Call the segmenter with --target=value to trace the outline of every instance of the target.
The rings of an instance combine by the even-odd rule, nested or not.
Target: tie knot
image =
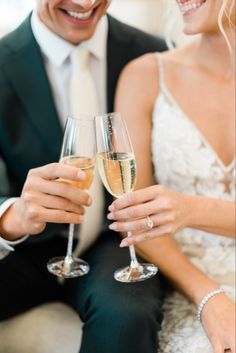
[[[77,46],[79,47],[74,48],[71,54],[71,60],[72,66],[74,69],[76,68],[81,71],[84,71],[88,69],[89,57],[89,52],[87,48],[81,46]]]

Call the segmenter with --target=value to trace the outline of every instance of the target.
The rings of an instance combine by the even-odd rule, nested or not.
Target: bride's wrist
[[[206,294],[202,299],[199,304],[197,308],[197,319],[200,323],[202,321],[202,317],[203,311],[208,302],[208,301],[212,300],[212,298],[216,296],[225,292],[223,288],[219,287],[218,288],[207,293]]]
[[[195,286],[194,291],[194,292],[191,299],[197,309],[203,299],[206,295],[206,294],[218,289],[219,287],[219,285],[215,282],[209,278],[202,278],[202,281],[199,281],[197,286]]]
[[[193,228],[197,228],[201,223],[202,201],[203,203],[202,197],[197,195],[192,196],[188,195],[187,194],[187,199],[189,212],[188,219],[188,227]]]

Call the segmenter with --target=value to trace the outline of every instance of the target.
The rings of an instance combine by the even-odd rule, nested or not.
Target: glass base
[[[158,271],[158,269],[155,265],[146,263],[142,264],[139,264],[138,268],[127,267],[120,269],[119,269],[114,273],[114,277],[117,281],[125,283],[130,283],[143,281],[152,277],[155,276]]]
[[[65,257],[55,257],[57,258],[50,259],[47,264],[47,268],[49,272],[59,277],[68,278],[80,277],[85,275],[89,272],[90,268],[88,263],[81,259],[77,258],[72,258],[71,260],[65,261]]]

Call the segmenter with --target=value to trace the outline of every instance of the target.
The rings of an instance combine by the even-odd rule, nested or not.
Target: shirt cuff
[[[10,241],[5,239],[0,236],[0,259],[6,256],[9,252],[10,251],[14,251],[14,248],[10,245],[16,245],[22,242],[27,239],[29,235],[27,235],[23,237],[14,241]],[[7,210],[18,198],[9,198],[9,199],[0,205],[0,219],[3,215]]]

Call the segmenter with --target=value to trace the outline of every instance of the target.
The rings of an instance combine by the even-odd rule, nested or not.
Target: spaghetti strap
[[[164,92],[165,90],[165,80],[164,75],[165,77],[164,72],[164,63],[160,54],[161,53],[157,53],[157,60],[159,75],[159,80],[160,92]]]
[[[168,87],[166,86],[165,77],[165,70],[164,61],[161,56],[160,53],[157,53],[157,61],[159,73],[159,80],[160,94],[161,92],[172,106],[174,100],[170,92],[169,91]]]

